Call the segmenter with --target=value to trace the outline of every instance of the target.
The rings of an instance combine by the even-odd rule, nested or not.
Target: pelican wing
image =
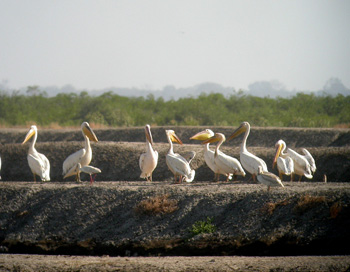
[[[48,159],[42,154],[38,153],[37,156],[36,156],[32,154],[28,154],[27,159],[28,159],[28,163],[31,170],[34,174],[39,175],[42,181],[50,181],[50,177],[49,175],[50,169],[50,165]]]
[[[86,151],[85,148],[83,148],[72,154],[67,157],[63,164],[63,171],[62,175],[66,177],[71,176],[77,174],[77,171],[70,171],[74,166],[75,168],[77,164],[81,162],[81,158],[85,155]],[[70,175],[65,175],[69,172],[71,172]]]
[[[94,174],[101,173],[101,170],[98,168],[88,165],[81,167],[79,170],[82,172],[89,174],[89,175]]]
[[[302,151],[303,152],[305,156],[304,156],[309,163],[310,165],[311,171],[314,172],[316,171],[316,166],[315,161],[311,154],[307,149],[303,148]]]
[[[173,173],[175,175],[179,175],[184,176],[186,181],[189,182],[193,181],[195,171],[190,168],[189,164],[181,155],[177,154],[167,154],[166,157],[166,162],[169,168]]]
[[[219,169],[225,173],[226,174],[239,174],[245,176],[245,173],[239,161],[236,159],[223,153],[224,152],[219,151],[217,154],[217,156],[215,158],[215,163]]]
[[[139,166],[141,170],[142,171],[144,167],[146,157],[147,153],[143,153],[140,155],[139,162]]]
[[[286,175],[291,175],[294,171],[294,163],[290,156],[285,157],[287,158],[278,157],[277,160],[277,167],[279,171]]]
[[[261,159],[253,154],[247,151],[245,152],[241,152],[240,155],[240,159],[241,163],[245,170],[251,174],[257,174],[258,172],[258,167],[261,166],[263,171],[266,172],[268,171],[266,163]]]
[[[286,152],[292,159],[294,162],[294,167],[295,173],[299,175],[303,175],[307,178],[310,179],[313,177],[312,174],[309,162],[307,160],[305,157],[299,154],[293,150],[289,148],[288,148]]]

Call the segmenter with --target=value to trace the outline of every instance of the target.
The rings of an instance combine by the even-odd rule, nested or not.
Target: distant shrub
[[[319,205],[321,204],[319,203],[325,203],[326,199],[326,197],[324,196],[317,196],[305,195],[301,197],[298,202],[294,208],[294,212],[301,214]]]
[[[216,231],[216,227],[213,223],[213,218],[207,217],[206,221],[198,221],[194,223],[190,229],[190,232],[192,236],[195,236],[199,234],[206,233],[212,233]]]
[[[178,208],[178,204],[177,200],[169,199],[169,197],[166,193],[165,195],[160,195],[152,197],[148,199],[142,200],[139,204],[138,203],[134,209],[137,214],[141,214],[150,215],[156,216],[165,214],[169,214],[177,210]]]

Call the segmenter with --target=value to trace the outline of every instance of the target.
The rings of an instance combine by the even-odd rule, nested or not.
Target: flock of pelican
[[[268,190],[272,187],[280,186],[284,187],[282,181],[283,175],[291,176],[292,182],[294,175],[298,175],[300,182],[302,175],[311,180],[316,169],[315,161],[312,156],[306,149],[302,149],[303,155],[302,155],[291,149],[286,147],[286,143],[282,140],[277,141],[275,145],[276,151],[273,162],[273,168],[277,165],[279,176],[268,171],[267,164],[261,159],[247,150],[246,144],[250,131],[250,123],[244,122],[228,137],[228,141],[244,133],[243,139],[240,148],[240,156],[239,160],[226,154],[220,150],[220,146],[225,142],[226,138],[224,134],[220,133],[214,133],[211,129],[206,129],[192,136],[190,139],[201,141],[204,147],[204,159],[207,166],[214,172],[214,181],[218,181],[221,174],[224,175],[227,181],[233,178],[235,181],[238,175],[244,177],[247,172],[252,175],[253,180],[261,183],[267,186]],[[102,172],[97,168],[89,165],[92,158],[92,150],[89,141],[98,142],[97,137],[87,122],[81,123],[81,129],[85,142],[84,147],[66,158],[63,163],[63,179],[71,176],[75,176],[77,181],[80,182],[80,173],[83,172],[90,175],[90,184],[94,182],[93,175]],[[195,175],[195,170],[191,168],[190,163],[195,155],[194,151],[190,152],[183,156],[173,151],[173,142],[181,144],[183,143],[173,130],[166,130],[165,132],[169,145],[169,149],[165,157],[167,166],[174,176],[175,183],[188,182],[193,182]],[[33,138],[28,151],[27,160],[35,181],[38,175],[42,181],[50,181],[50,165],[49,161],[45,155],[38,152],[35,148],[38,134],[37,127],[33,125],[26,135],[22,145]],[[152,174],[158,163],[158,152],[153,149],[154,144],[151,132],[150,125],[145,125],[146,147],[146,152],[140,155],[139,162],[141,173],[140,177],[148,181],[152,181]],[[209,143],[218,142],[214,151],[210,149]],[[1,157],[0,159],[0,170],[1,168]]]

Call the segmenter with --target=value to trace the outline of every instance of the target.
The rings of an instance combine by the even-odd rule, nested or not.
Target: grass
[[[194,236],[205,233],[212,233],[216,231],[216,227],[213,223],[213,218],[207,217],[206,221],[197,221],[194,223],[190,229],[190,232],[192,236]]]
[[[134,209],[137,214],[141,214],[155,216],[163,215],[172,213],[178,209],[178,204],[177,200],[169,199],[169,194],[164,194],[166,195],[160,195],[148,198],[148,199],[143,200],[139,203],[136,205]]]

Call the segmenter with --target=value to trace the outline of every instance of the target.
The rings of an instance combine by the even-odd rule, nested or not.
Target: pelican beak
[[[151,143],[149,144],[153,145],[153,140],[150,128],[148,125],[145,127],[145,131],[146,139]]]
[[[98,142],[98,140],[95,134],[91,128],[89,127],[91,126],[85,125],[83,128],[83,132],[90,140],[94,142]]]
[[[183,143],[182,142],[175,133],[172,133],[170,136],[170,137],[172,141],[178,143],[182,145]]]
[[[240,125],[231,135],[232,136],[229,136],[228,140],[230,140],[236,137],[247,130],[245,126],[244,125]]]
[[[273,161],[273,165],[272,168],[274,169],[275,166],[277,162],[278,157],[279,157],[283,146],[282,144],[278,144],[276,149],[276,153]]]
[[[208,139],[202,142],[201,144],[213,143],[219,141],[220,139],[216,134],[215,135]]]
[[[203,131],[202,131],[196,134],[189,139],[194,140],[198,140],[203,141],[208,139],[212,137],[212,136],[214,136],[209,133],[207,133],[209,132],[205,130]]]
[[[21,143],[23,144],[27,142],[35,133],[35,130],[32,128],[31,128],[26,135],[26,136],[23,142]]]

